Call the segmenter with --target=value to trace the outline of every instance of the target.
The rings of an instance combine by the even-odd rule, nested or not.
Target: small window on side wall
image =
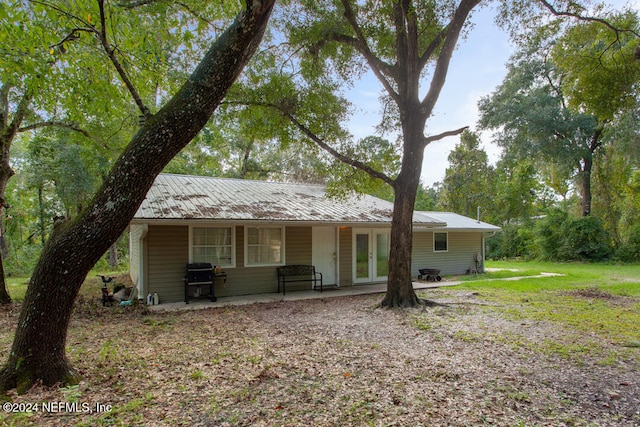
[[[448,233],[446,232],[434,232],[434,252],[447,252],[448,250]]]

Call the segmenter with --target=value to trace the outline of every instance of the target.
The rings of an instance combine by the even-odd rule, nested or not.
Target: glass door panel
[[[370,244],[369,239],[370,235],[369,232],[365,233],[357,232],[355,236],[355,277],[356,281],[366,281],[370,280]]]
[[[375,267],[375,276],[377,280],[385,279],[388,275],[389,244],[389,235],[386,231],[382,233],[375,233],[376,246]]]

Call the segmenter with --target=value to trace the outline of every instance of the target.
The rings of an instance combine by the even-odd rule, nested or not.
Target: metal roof
[[[390,225],[393,208],[392,203],[367,195],[350,197],[344,200],[328,198],[325,194],[325,187],[321,185],[300,184],[166,174],[159,174],[135,216],[133,222],[144,222],[158,220],[200,220],[219,221],[316,222],[335,224],[381,224]],[[414,214],[414,224],[423,227],[445,227],[447,222],[434,218],[428,213],[421,212]]]
[[[414,216],[423,214],[436,220],[446,223],[446,230],[451,231],[469,231],[492,232],[496,232],[501,230],[501,228],[497,226],[470,218],[465,216],[450,212],[427,212],[421,211],[414,213]]]

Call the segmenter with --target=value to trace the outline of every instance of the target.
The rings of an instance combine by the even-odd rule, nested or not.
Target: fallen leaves
[[[362,296],[324,300],[265,304],[168,314],[144,314],[121,318],[116,325],[110,316],[75,318],[69,331],[69,357],[85,378],[72,394],[57,388],[36,387],[24,396],[10,395],[13,402],[58,401],[73,398],[81,402],[99,402],[112,405],[111,413],[0,415],[0,424],[63,426],[109,424],[129,425],[304,426],[382,425],[436,426],[501,425],[600,425],[639,424],[640,377],[637,360],[617,360],[615,365],[598,364],[598,358],[585,356],[580,363],[510,345],[509,338],[529,334],[562,339],[561,333],[543,322],[512,322],[488,315],[479,304],[429,308],[420,325],[411,319],[412,311],[372,310],[379,296]],[[8,351],[11,339],[8,331],[17,313],[0,320],[0,351]],[[455,298],[455,290],[437,295]]]

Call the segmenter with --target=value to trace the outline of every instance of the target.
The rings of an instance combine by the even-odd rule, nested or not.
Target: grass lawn
[[[24,277],[10,277],[6,278],[7,290],[13,301],[22,302],[24,298],[26,291],[28,282],[28,278]]]
[[[483,299],[494,304],[489,309],[503,314],[514,320],[527,321],[549,321],[580,334],[587,334],[628,347],[640,347],[640,265],[590,264],[573,263],[513,262],[487,262],[487,268],[493,271],[481,275],[464,277],[464,282],[460,287],[480,294]],[[541,272],[558,274],[553,276],[529,278],[526,276],[538,276]],[[519,280],[503,280],[511,277],[525,277]]]
[[[17,277],[16,276],[6,278],[8,292],[14,302],[23,303],[29,281],[29,277]],[[102,282],[96,272],[90,272],[80,290],[79,294],[79,298],[84,299],[93,299],[99,297],[101,293]],[[118,284],[128,286],[132,286],[128,277],[128,273],[120,272],[112,272],[108,273],[100,272],[106,276],[112,276],[116,279],[109,283],[109,289],[113,290],[114,284]]]

